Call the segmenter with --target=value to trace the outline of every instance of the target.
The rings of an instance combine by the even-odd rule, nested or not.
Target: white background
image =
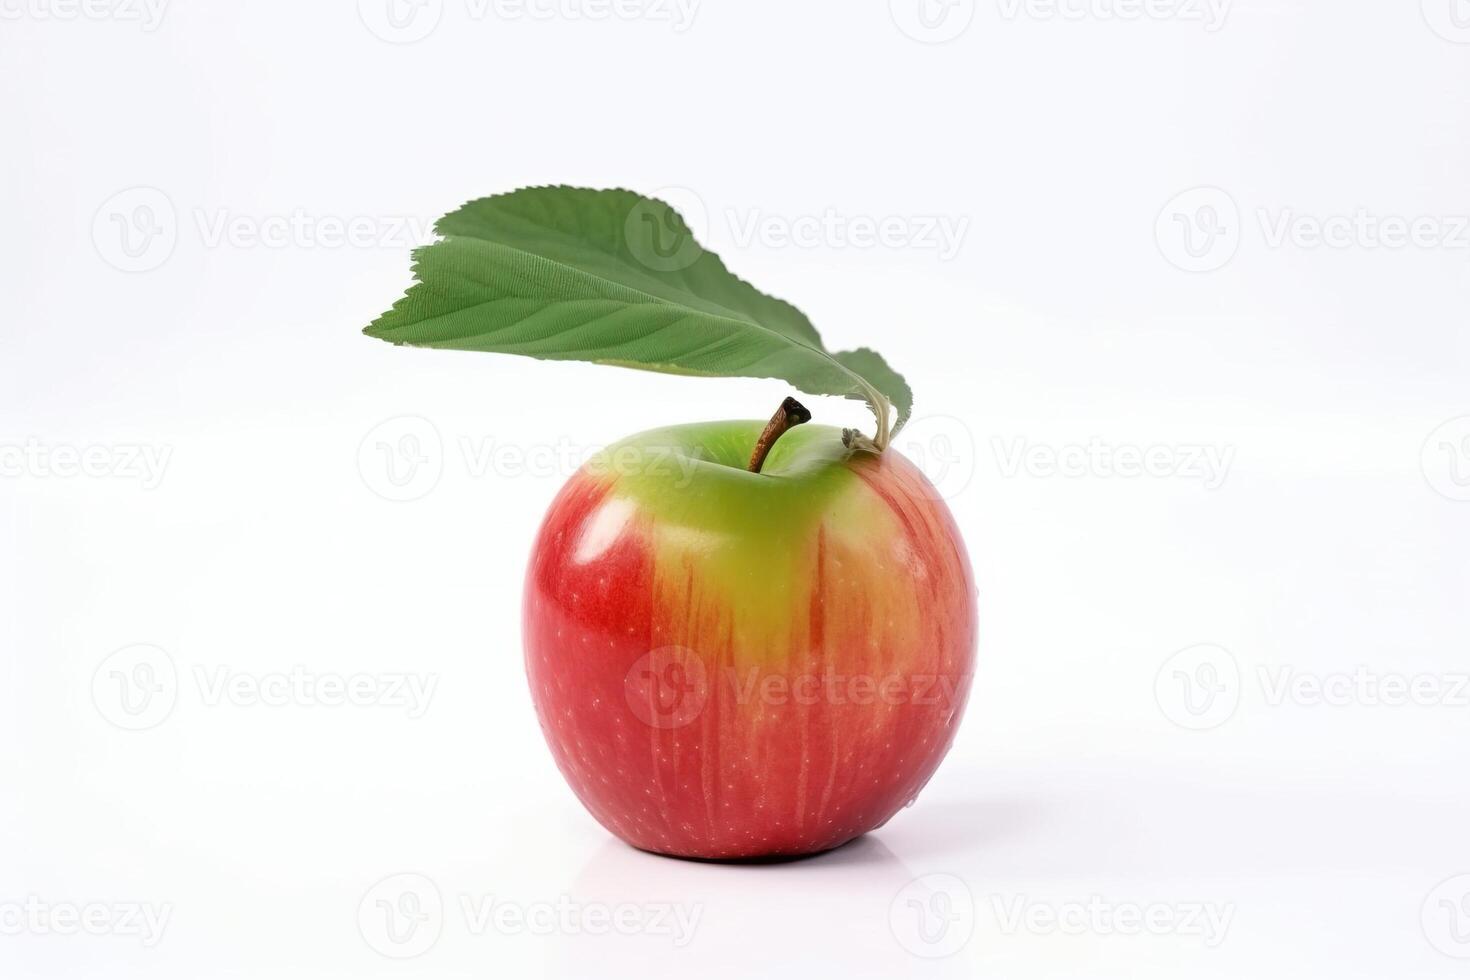
[[[132,3],[0,0],[0,836],[0,973],[7,977],[987,976],[992,977],[1463,977],[1470,951],[1469,691],[1470,483],[1470,230],[1470,6],[1462,0],[1086,3],[987,1],[822,3],[704,0],[692,10],[637,0],[616,9],[431,0],[391,21],[381,0]],[[630,852],[584,815],[542,745],[523,678],[518,620],[521,575],[536,522],[579,454],[640,429],[681,421],[767,415],[786,390],[779,382],[694,380],[471,354],[396,349],[357,334],[408,283],[408,233],[469,198],[549,181],[667,192],[739,274],[804,307],[834,347],[877,346],[916,388],[916,422],[900,442],[950,496],[979,580],[979,673],[958,743],[916,806],[850,848],[793,865],[723,867]],[[638,934],[516,928],[506,915],[626,907]],[[319,681],[364,676],[371,704],[254,696],[291,672]],[[420,900],[419,929],[386,935],[382,905]],[[1153,448],[1155,466],[1129,476],[1101,454]],[[819,421],[860,424],[859,404],[816,400]],[[390,687],[407,674],[430,686],[426,702],[402,704]],[[167,917],[160,935],[130,921],[129,907]],[[65,926],[94,902],[97,936]],[[669,909],[698,917],[690,935],[661,919]],[[887,242],[866,241],[863,225],[887,219]],[[1210,473],[1191,461],[1209,450],[1229,464]]]

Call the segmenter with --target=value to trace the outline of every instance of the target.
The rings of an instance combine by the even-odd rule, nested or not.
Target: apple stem
[[[793,397],[786,397],[760,435],[755,445],[747,467],[750,472],[759,474],[771,449],[779,438],[792,427],[810,421],[812,417],[810,411]]]

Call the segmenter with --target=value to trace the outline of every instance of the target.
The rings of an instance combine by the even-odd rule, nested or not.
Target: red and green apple
[[[469,201],[435,223],[438,240],[414,252],[414,284],[365,331],[392,344],[600,363],[684,376],[782,379],[801,392],[865,401],[874,415],[873,435],[812,425],[807,410],[790,398],[770,421],[693,424],[650,431],[610,447],[573,475],[550,507],[533,549],[523,605],[523,642],[532,695],[550,750],[577,796],[607,829],[638,848],[693,858],[736,858],[821,852],[880,826],[923,789],[955,737],[973,671],[976,593],[961,537],[939,493],[890,443],[913,411],[913,393],[906,380],[870,347],[831,351],[805,314],[734,275],[667,202],[626,191],[547,185]]]
[[[746,462],[763,433],[760,422],[719,422],[658,429],[610,447],[572,477],[554,501],[537,537],[527,574],[523,613],[526,667],[541,726],[559,767],[582,803],[607,830],[640,849],[686,857],[725,858],[804,854],[830,849],[882,825],[922,789],[954,740],[973,670],[976,624],[975,591],[965,549],[947,507],[920,471],[899,453],[849,451],[839,430],[810,424],[780,435],[757,473]]]

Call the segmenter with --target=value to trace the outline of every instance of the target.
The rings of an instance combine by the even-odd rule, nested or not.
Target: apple
[[[527,573],[523,609],[525,664],[540,725],[557,764],[579,800],[606,829],[638,849],[691,858],[726,859],[814,853],[835,847],[882,825],[921,791],[953,742],[973,673],[976,626],[975,587],[962,539],[946,506],[922,473],[896,451],[850,450],[840,429],[801,423],[804,409],[783,424],[742,421],[693,424],[648,431],[610,447],[574,474],[555,499],[537,536]]]

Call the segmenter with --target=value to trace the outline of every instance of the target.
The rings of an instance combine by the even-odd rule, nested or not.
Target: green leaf
[[[365,333],[397,344],[517,354],[552,360],[580,360],[685,375],[779,378],[806,393],[844,396],[868,401],[878,419],[876,443],[881,449],[910,415],[913,396],[906,382],[870,349],[829,353],[809,320],[794,306],[762,293],[727,270],[719,258],[699,245],[682,217],[665,202],[623,191],[541,186],[469,202],[435,224],[440,240],[414,251],[415,282],[394,307],[367,327]],[[898,410],[897,424],[889,428],[888,403]]]

